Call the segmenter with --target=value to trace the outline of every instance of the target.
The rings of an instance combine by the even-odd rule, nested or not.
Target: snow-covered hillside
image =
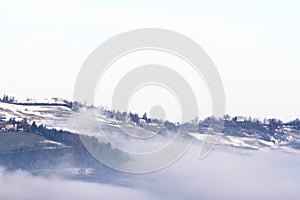
[[[279,142],[275,140],[271,141],[268,141],[260,139],[253,137],[242,137],[232,136],[221,134],[220,135],[216,135],[217,141],[216,145],[220,145],[225,146],[239,148],[251,150],[267,151],[274,150],[280,150],[288,152],[296,152],[300,153],[300,149],[299,147],[300,141],[300,137],[296,137],[294,141],[292,142],[285,142],[281,141]],[[205,134],[191,133],[189,134],[197,140],[197,141],[204,142],[209,135]]]
[[[37,105],[38,106],[26,105],[20,105],[0,102],[0,117],[4,120],[8,120],[12,118],[14,118],[19,121],[26,119],[30,124],[34,121],[38,124],[43,124],[50,127],[62,127],[63,123],[64,122],[73,117],[71,109],[65,106],[51,106],[51,103],[47,106],[43,106]]]
[[[39,103],[36,105],[22,105],[0,102],[0,118],[7,121],[12,118],[19,121],[26,119],[29,124],[35,121],[38,125],[42,124],[49,128],[55,128],[59,130],[63,130],[75,133],[92,135],[100,131],[99,126],[94,125],[84,129],[75,124],[75,118],[81,118],[92,124],[87,116],[79,112],[72,111],[72,109],[66,106],[63,106],[64,100],[55,99],[51,100],[35,101],[37,100],[25,101],[28,103]],[[282,125],[275,130],[275,135],[269,134],[268,132],[260,133],[259,131],[245,128],[239,129],[231,125],[224,130],[230,130],[230,132],[225,132],[220,135],[217,145],[229,146],[234,147],[255,150],[268,150],[277,149],[285,151],[300,151],[300,131],[289,125]],[[118,138],[122,138],[122,131],[128,132],[132,132],[131,137],[140,137],[144,138],[151,137],[163,130],[167,130],[166,125],[153,122],[146,124],[137,125],[134,123],[128,122],[128,118],[122,120],[105,113],[100,109],[98,110],[90,109],[87,113],[91,112],[96,114],[97,123],[101,125],[102,130],[112,133],[110,137]],[[206,134],[200,134],[196,132],[190,132],[188,129],[182,128],[186,133],[200,141],[204,141],[207,136]],[[277,133],[281,133],[280,137],[275,136]],[[242,134],[237,132],[242,130]],[[41,103],[45,105],[37,105]],[[63,105],[56,105],[61,103]],[[130,144],[131,140],[127,143]]]

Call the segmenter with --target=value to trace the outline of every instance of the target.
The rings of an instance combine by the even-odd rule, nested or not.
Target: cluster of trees
[[[9,129],[8,129],[5,131],[12,132],[35,132],[38,128],[38,127],[34,121],[32,124],[30,124],[28,123],[26,119],[25,119],[18,121],[14,118],[11,118],[7,121],[2,121],[1,126],[4,126],[5,128],[5,125],[9,124],[13,125],[13,128]]]
[[[129,113],[130,119],[131,121],[136,123],[139,124],[140,118],[138,114],[137,113],[133,114],[131,112]]]
[[[283,139],[288,135],[284,128],[287,126],[295,130],[300,130],[300,120],[298,119],[285,123],[278,119],[272,118],[274,119],[264,119],[262,122],[261,120],[249,117],[244,118],[242,121],[238,121],[237,118],[232,118],[229,116],[225,116],[224,124],[222,132],[227,135],[241,136],[240,137],[248,135],[253,135],[257,136],[262,139],[266,140],[270,140],[271,136],[277,139],[285,140]],[[199,122],[198,127],[198,133],[206,133],[209,127],[211,120],[218,120],[210,117],[204,120]],[[220,121],[224,119],[219,119]]]
[[[12,96],[9,96],[4,94],[2,98],[3,99],[0,99],[1,102],[10,103],[14,102],[15,100],[16,99]]]
[[[112,111],[105,109],[101,108],[101,110],[102,114],[103,114],[109,118],[113,118],[122,121],[126,121],[128,117],[132,123],[133,122],[139,125],[142,119],[147,123],[151,123],[152,121],[152,119],[148,117],[146,111],[142,117],[139,116],[138,113],[134,113],[130,112],[129,113],[128,115],[127,112],[123,112],[112,110]],[[157,120],[155,120],[155,122],[160,122]]]
[[[130,118],[131,121],[136,123],[139,124],[141,119],[144,120],[146,123],[151,123],[151,118],[149,118],[147,117],[147,113],[144,113],[143,117],[141,118],[139,116],[137,113],[134,114],[130,112],[129,114]]]
[[[121,121],[125,121],[127,117],[127,113],[126,112],[114,111],[114,109],[111,113],[112,117],[116,119]]]
[[[298,118],[294,120],[287,123],[288,125],[292,126],[298,130],[300,130],[300,121]]]

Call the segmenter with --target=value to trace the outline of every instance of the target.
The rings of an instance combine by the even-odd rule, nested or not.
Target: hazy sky
[[[93,0],[77,1],[11,1],[2,1],[0,8],[1,35],[0,40],[1,67],[0,80],[1,87],[0,94],[4,93],[18,97],[47,98],[55,96],[72,99],[75,80],[81,66],[88,55],[99,45],[104,41],[117,34],[134,29],[151,27],[169,29],[185,34],[202,46],[215,63],[223,81],[226,97],[226,112],[233,115],[245,115],[257,117],[277,117],[286,120],[299,117],[300,109],[299,77],[300,73],[299,49],[300,43],[300,16],[299,11],[300,5],[298,1],[253,0],[249,1],[224,1],[220,0],[204,1],[195,0],[179,1],[161,1],[155,0],[146,2],[138,1],[97,1]]]

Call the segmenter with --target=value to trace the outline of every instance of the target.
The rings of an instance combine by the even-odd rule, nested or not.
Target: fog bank
[[[33,200],[37,199],[51,200],[55,199],[60,200],[70,199],[74,200],[113,199],[182,199],[227,200],[254,199],[258,200],[269,199],[299,199],[300,193],[299,187],[300,183],[300,158],[299,154],[291,153],[285,153],[275,150],[266,152],[260,151],[254,151],[218,146],[215,149],[205,160],[198,160],[200,147],[199,144],[195,144],[182,158],[171,166],[158,172],[129,176],[129,187],[84,182],[54,178],[47,179],[42,177],[36,177],[22,171],[12,172],[8,172],[1,168],[0,171],[0,200]]]

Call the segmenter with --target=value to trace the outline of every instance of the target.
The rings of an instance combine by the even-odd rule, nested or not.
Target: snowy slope
[[[216,145],[228,146],[233,147],[246,149],[253,150],[267,151],[270,150],[280,150],[290,152],[296,152],[300,153],[300,149],[298,148],[294,148],[293,145],[287,142],[276,143],[272,141],[268,141],[260,139],[253,137],[242,137],[230,136],[221,134],[215,137],[219,139]],[[204,142],[208,136],[207,134],[190,133],[190,135],[200,142]],[[299,141],[295,142],[299,143],[300,139]]]
[[[55,122],[64,121],[72,117],[72,113],[71,109],[64,106],[28,106],[12,104],[0,102],[0,116],[4,117],[6,121],[7,120],[11,119],[9,118],[14,118],[17,120],[21,120],[25,119],[29,122],[33,122],[34,121],[38,124],[47,124],[45,125],[55,124]]]
[[[50,128],[54,128],[69,131],[75,133],[79,133],[78,130],[80,130],[80,134],[93,135],[99,131],[99,127],[89,120],[89,117],[73,111],[69,108],[65,106],[40,106],[18,105],[0,102],[0,117],[6,120],[13,118],[20,120],[26,119],[31,124],[34,120],[38,125],[43,124]],[[265,140],[260,138],[255,135],[246,135],[242,137],[239,136],[222,134],[219,139],[218,145],[222,145],[240,148],[256,150],[267,150],[278,149],[286,151],[300,151],[300,135],[293,132],[295,131],[288,127],[283,127],[282,130],[288,137],[283,141],[270,137],[272,140]],[[97,113],[96,120],[106,131],[121,134],[121,130],[125,130],[134,133],[130,136],[139,136],[148,137],[155,135],[155,133],[137,126],[131,125],[124,122]],[[75,117],[79,117],[85,120],[94,126],[89,129],[82,129],[75,125]],[[204,141],[207,135],[195,133],[190,133],[190,135],[200,141]],[[57,100],[43,101],[34,101],[41,103],[63,103],[63,100],[55,99]],[[96,114],[93,110],[86,112]],[[113,134],[112,137],[116,137]]]

